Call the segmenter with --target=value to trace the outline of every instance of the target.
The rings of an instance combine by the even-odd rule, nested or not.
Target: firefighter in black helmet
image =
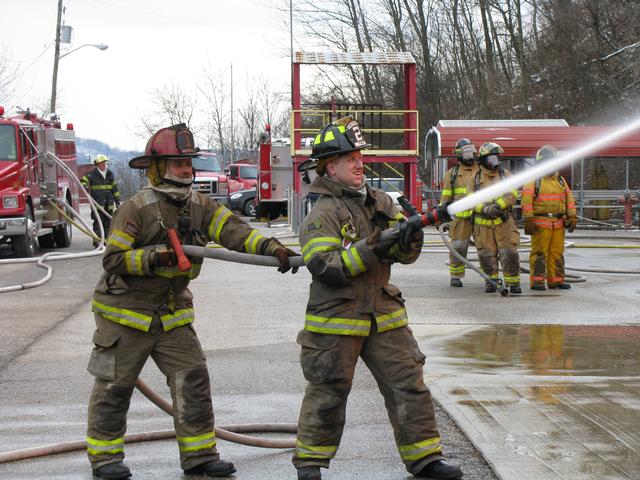
[[[468,138],[460,138],[456,143],[453,151],[459,163],[445,173],[440,205],[461,199],[474,192],[474,182],[478,169],[476,158],[477,151],[475,146]],[[466,259],[473,228],[473,210],[467,210],[456,214],[449,226],[449,235],[452,247]],[[450,254],[449,270],[450,274],[450,286],[455,287],[463,287],[462,279],[465,274],[465,264],[454,255]]]
[[[480,265],[483,271],[495,281],[499,281],[499,262],[502,266],[505,285],[509,287],[510,293],[521,293],[519,256],[517,248],[519,244],[519,234],[511,211],[517,202],[518,192],[514,190],[492,200],[478,205],[474,208],[474,236]],[[482,145],[479,150],[479,159],[480,169],[476,175],[474,189],[479,190],[510,176],[510,172],[502,168],[500,156],[504,151],[500,145],[489,142]],[[495,287],[488,281],[485,286],[485,293],[496,292]]]
[[[315,167],[319,175],[312,183],[310,191],[320,196],[300,227],[300,242],[305,263],[312,277],[304,327],[296,340],[301,347],[300,362],[303,373],[308,382],[300,412],[296,445],[293,460],[299,480],[320,480],[320,467],[328,468],[338,449],[345,423],[346,404],[358,359],[362,358],[380,385],[394,433],[398,450],[407,470],[414,475],[436,479],[454,479],[463,475],[459,468],[443,461],[441,442],[435,419],[431,394],[424,382],[423,367],[425,357],[420,350],[409,328],[404,301],[398,288],[389,283],[392,263],[410,264],[417,260],[423,244],[423,229],[389,241],[380,241],[381,230],[405,219],[384,191],[369,187],[365,181],[361,150],[368,147],[357,122],[349,117],[327,126],[315,137],[311,159],[302,169]],[[440,215],[447,214],[442,207]]]

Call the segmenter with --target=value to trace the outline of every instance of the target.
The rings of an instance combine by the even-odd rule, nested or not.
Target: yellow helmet
[[[558,152],[557,148],[553,145],[547,144],[539,148],[536,154],[536,162],[540,162],[557,156]]]
[[[93,163],[96,165],[100,164],[98,163],[108,162],[109,160],[109,159],[106,155],[102,154],[99,154],[94,158]]]

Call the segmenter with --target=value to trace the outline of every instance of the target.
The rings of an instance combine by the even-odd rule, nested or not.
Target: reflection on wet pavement
[[[427,371],[434,373],[430,384],[435,396],[461,426],[503,479],[640,479],[640,326],[585,326],[529,325],[525,326],[488,326],[432,344],[434,350],[424,347],[431,361]]]

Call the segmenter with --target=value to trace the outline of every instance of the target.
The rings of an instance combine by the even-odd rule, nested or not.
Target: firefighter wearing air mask
[[[87,448],[94,475],[108,479],[125,479],[131,476],[129,468],[123,461],[127,411],[135,383],[147,359],[151,356],[168,380],[175,412],[174,421],[182,468],[187,475],[229,476],[235,471],[234,464],[219,459],[214,431],[214,419],[206,360],[192,324],[194,320],[193,296],[188,288],[190,280],[198,277],[203,258],[191,258],[191,268],[183,272],[178,267],[174,250],[168,246],[168,229],[176,229],[181,243],[202,246],[211,240],[235,251],[278,257],[283,272],[289,268],[289,256],[297,255],[273,238],[267,238],[232,214],[227,208],[206,196],[192,190],[194,174],[191,159],[198,156],[191,131],[182,123],[158,131],[148,141],[144,155],[129,161],[131,168],[146,169],[149,184],[115,211],[103,259],[104,272],[95,289],[92,306],[97,327],[93,337],[94,347],[87,370],[96,378],[89,402]]]
[[[388,282],[393,262],[408,264],[416,262],[423,244],[422,226],[410,227],[389,196],[382,191],[368,186],[365,181],[361,149],[369,148],[356,121],[347,117],[324,127],[314,140],[311,158],[299,167],[302,172],[314,167],[318,175],[309,190],[319,196],[317,202],[300,227],[300,241],[304,261],[312,276],[304,328],[296,339],[301,348],[300,361],[303,373],[308,382],[299,417],[297,438],[293,461],[299,480],[320,480],[320,467],[328,468],[338,449],[345,424],[346,405],[358,358],[362,358],[376,379],[383,394],[399,452],[407,470],[415,476],[437,479],[455,479],[463,475],[459,468],[444,461],[430,391],[424,382],[423,369],[425,356],[420,350],[409,327],[404,301],[398,288]],[[381,231],[395,224],[405,233],[389,241],[381,239]],[[429,221],[448,218],[445,207],[430,213]]]
[[[440,205],[450,202],[459,200],[474,192],[474,183],[478,168],[476,161],[476,147],[468,138],[460,138],[455,145],[454,151],[459,164],[448,170],[445,174]],[[453,248],[466,259],[471,236],[473,232],[473,210],[467,210],[456,214],[454,219],[450,223],[448,231]],[[451,287],[463,287],[462,279],[465,274],[465,264],[454,255],[450,254],[449,270]]]
[[[478,253],[479,262],[482,270],[494,280],[499,282],[499,262],[502,267],[504,280],[504,284],[509,287],[510,293],[521,293],[520,280],[520,267],[518,251],[519,235],[512,212],[517,200],[518,192],[514,190],[492,200],[478,205],[474,208],[474,239]],[[500,161],[500,155],[504,150],[496,143],[489,142],[482,145],[479,150],[479,168],[474,181],[474,190],[480,190],[500,181],[509,176],[510,172],[502,168]],[[496,287],[488,281],[485,286],[485,293],[496,292]]]
[[[568,289],[572,286],[565,282],[564,254],[565,227],[569,232],[573,232],[577,224],[577,215],[573,197],[566,180],[557,171],[523,186],[521,203],[526,234],[531,235],[531,250],[529,259],[530,267],[530,289],[535,290],[546,290],[545,283],[551,289]],[[543,145],[536,154],[536,162],[542,162],[558,156],[557,149],[552,145]]]

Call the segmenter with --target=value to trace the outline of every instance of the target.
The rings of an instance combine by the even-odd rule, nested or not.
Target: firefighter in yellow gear
[[[299,169],[315,168],[318,174],[309,190],[320,197],[300,228],[300,243],[305,264],[312,276],[304,328],[296,339],[301,348],[300,362],[307,385],[299,417],[297,438],[293,461],[299,480],[320,480],[320,467],[328,468],[338,449],[345,424],[346,405],[358,358],[362,358],[376,380],[384,397],[400,455],[409,473],[436,479],[455,479],[463,475],[459,468],[443,461],[441,440],[436,423],[430,390],[424,383],[423,367],[425,359],[410,330],[404,301],[398,288],[389,283],[391,265],[395,262],[411,264],[419,257],[423,243],[422,227],[390,241],[380,239],[380,231],[405,220],[386,193],[366,185],[360,149],[369,148],[356,121],[347,117],[327,126],[315,137],[311,157]],[[438,213],[448,219],[445,208],[439,208]]]
[[[167,247],[167,229],[176,229],[182,243],[202,246],[213,241],[235,251],[273,256],[279,259],[282,271],[289,267],[288,257],[296,254],[283,246],[276,239],[265,237],[235,216],[224,206],[191,188],[194,176],[191,159],[198,156],[191,132],[183,123],[158,130],[149,140],[144,155],[130,160],[131,168],[146,169],[149,184],[116,210],[102,261],[104,272],[95,289],[92,306],[97,327],[93,336],[94,347],[87,370],[95,377],[88,410],[87,451],[94,475],[108,479],[126,479],[132,475],[124,461],[126,418],[135,383],[147,359],[151,356],[166,377],[173,403],[175,428],[182,468],[187,475],[229,476],[235,471],[234,464],[220,459],[217,451],[209,376],[205,357],[192,324],[194,320],[193,296],[188,288],[188,283],[199,275],[203,258],[191,258],[191,268],[183,272],[178,267],[174,250]]]
[[[455,145],[454,151],[459,163],[445,173],[440,205],[459,200],[474,192],[474,183],[478,168],[476,160],[477,149],[468,138],[460,138]],[[468,249],[473,231],[473,210],[471,209],[456,214],[455,218],[450,222],[448,230],[452,248],[465,258],[467,257]],[[450,283],[451,287],[463,287],[462,279],[465,274],[465,264],[454,255],[450,253],[449,260]]]
[[[519,234],[512,212],[517,200],[518,192],[514,190],[494,199],[493,201],[480,204],[474,208],[474,239],[478,253],[479,262],[483,271],[495,281],[499,281],[499,262],[503,271],[504,284],[509,287],[510,293],[521,293],[520,280],[520,265],[518,252]],[[482,145],[479,150],[479,169],[475,178],[474,190],[481,190],[510,176],[510,172],[502,168],[500,161],[500,155],[504,150],[496,143],[489,142]],[[496,288],[488,281],[485,286],[485,293],[495,292]]]
[[[91,217],[93,221],[93,230],[96,236],[100,238],[100,229],[99,222],[102,223],[105,238],[107,237],[110,229],[111,216],[115,210],[120,204],[120,194],[114,174],[108,167],[109,158],[105,155],[98,153],[93,162],[96,167],[81,178],[81,184],[97,204],[104,209],[105,213],[98,209],[98,216],[95,215],[92,208]],[[95,239],[93,245],[97,247],[98,243]]]
[[[531,250],[529,259],[530,269],[530,289],[535,290],[545,290],[545,280],[547,286],[552,289],[568,289],[572,286],[565,282],[564,253],[565,227],[572,233],[577,226],[577,216],[574,199],[566,180],[556,172],[523,186],[521,203],[526,234],[531,235]],[[557,149],[552,145],[545,145],[539,149],[536,155],[536,161],[541,162],[558,155]]]

